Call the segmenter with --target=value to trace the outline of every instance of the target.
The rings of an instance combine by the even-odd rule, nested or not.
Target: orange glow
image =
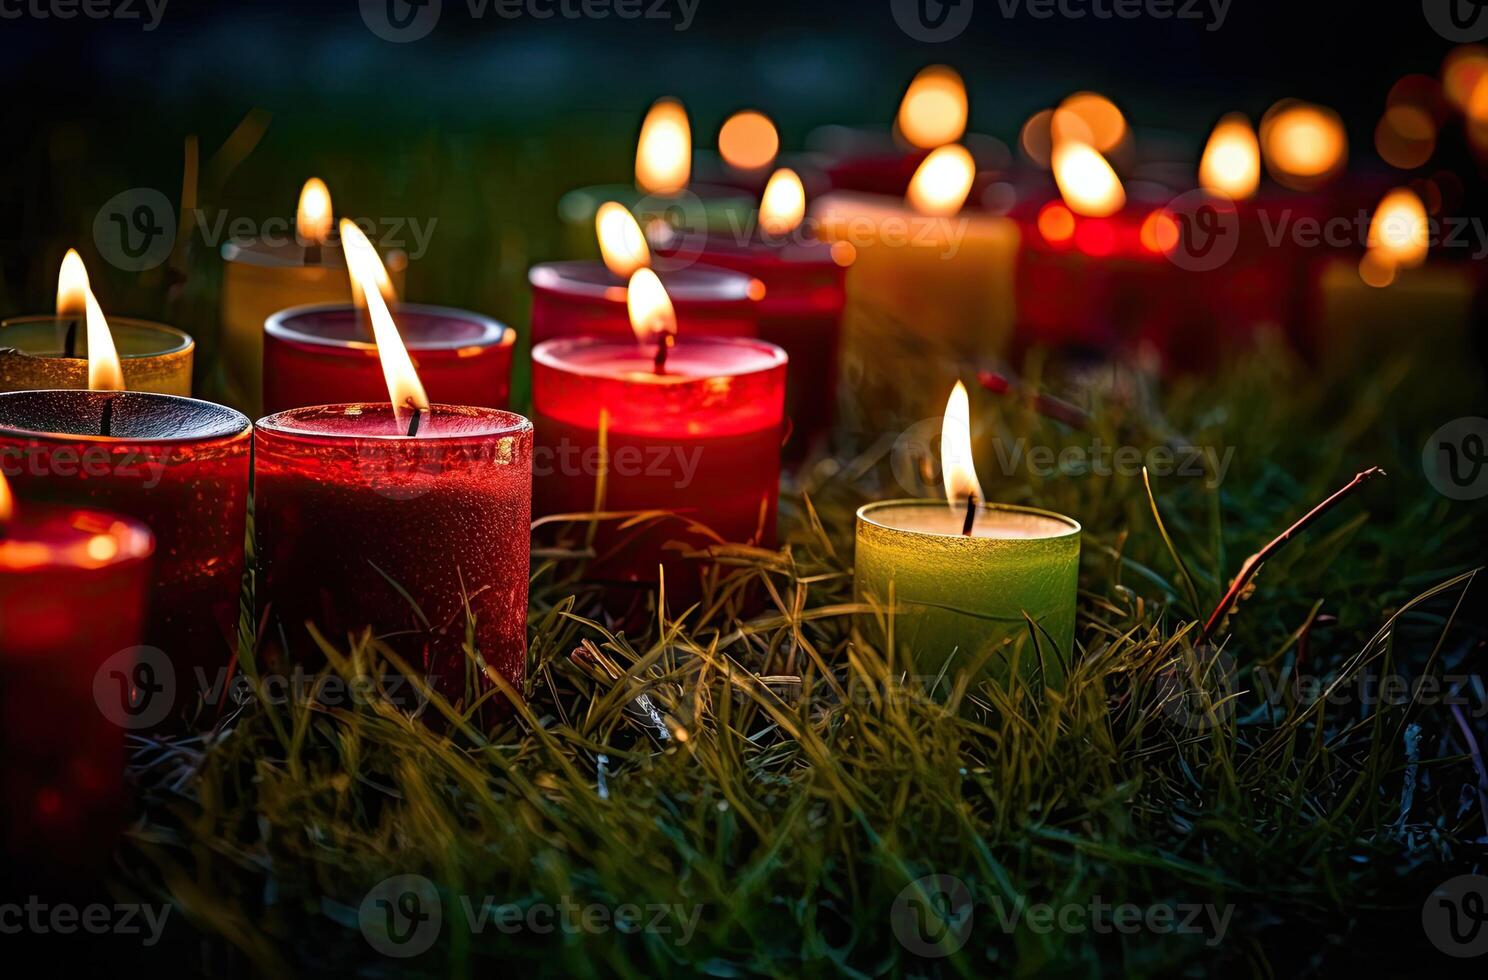
[[[1050,122],[1052,138],[1055,144],[1071,141],[1084,143],[1103,153],[1108,153],[1121,144],[1127,135],[1127,126],[1124,116],[1116,105],[1104,96],[1091,92],[1079,92],[1067,97],[1053,113]]]
[[[804,187],[798,175],[792,169],[782,168],[772,175],[762,195],[759,213],[759,225],[766,234],[777,236],[787,235],[798,227],[804,219],[806,211],[806,197]]]
[[[1401,169],[1414,169],[1427,163],[1435,151],[1437,135],[1436,122],[1426,110],[1414,105],[1402,104],[1389,107],[1375,130],[1375,147],[1381,158],[1391,166]]]
[[[844,240],[839,240],[832,243],[830,247],[830,254],[833,261],[840,267],[846,268],[852,266],[857,260],[857,249],[853,244]]]
[[[1150,213],[1144,221],[1140,231],[1140,239],[1144,248],[1153,253],[1165,254],[1177,246],[1180,232],[1176,220],[1165,210],[1159,209]]]
[[[970,152],[960,145],[952,144],[933,150],[919,166],[910,183],[906,197],[909,203],[918,213],[929,216],[953,216],[960,211],[970,193],[975,175],[975,164]]]
[[[376,280],[378,289],[386,303],[390,305],[396,304],[398,300],[395,287],[379,253],[373,248],[370,253],[372,262],[367,264],[369,273],[375,267]],[[360,282],[356,275],[350,275],[350,283],[354,306],[360,311],[365,312],[368,307]],[[348,260],[348,272],[350,272],[350,264]],[[350,222],[342,221],[343,226]]]
[[[304,184],[299,200],[296,219],[297,235],[303,243],[311,245],[323,245],[329,237],[333,221],[332,203],[327,186],[320,178],[312,177]]]
[[[354,223],[344,220],[340,224],[340,231],[348,268],[354,282],[358,282],[367,302],[374,337],[395,417],[401,429],[405,422],[406,414],[411,409],[430,409],[429,400],[381,292],[376,286],[379,262],[372,244]]]
[[[725,162],[739,170],[758,170],[770,165],[778,154],[780,146],[778,131],[770,118],[763,113],[753,110],[746,110],[735,113],[727,119],[721,128],[718,137],[719,151]]]
[[[969,399],[964,383],[958,381],[950,394],[942,424],[941,444],[942,470],[947,501],[954,509],[963,506],[968,499],[984,500],[972,457]]]
[[[56,310],[59,318],[75,317],[86,313],[86,299],[90,286],[89,278],[83,262],[75,249],[69,249],[64,257],[59,272]]]
[[[1442,72],[1442,82],[1443,92],[1448,102],[1459,110],[1465,111],[1471,97],[1481,81],[1488,76],[1488,49],[1478,45],[1464,45],[1453,50],[1444,61]]]
[[[89,538],[85,546],[85,553],[91,561],[101,564],[106,563],[113,559],[119,552],[118,542],[111,536],[104,534],[98,534]]]
[[[1020,144],[1025,154],[1038,166],[1046,169],[1050,166],[1053,142],[1052,129],[1053,109],[1044,109],[1034,114],[1024,125],[1020,133]]]
[[[1359,275],[1365,284],[1374,288],[1386,288],[1394,282],[1397,274],[1397,267],[1395,263],[1371,249],[1361,260],[1359,267]]]
[[[1409,268],[1419,266],[1426,260],[1429,248],[1430,230],[1426,209],[1420,197],[1409,189],[1397,189],[1387,193],[1377,208],[1371,223],[1368,240],[1369,252],[1394,267]]]
[[[1268,169],[1277,181],[1292,189],[1310,189],[1321,185],[1343,170],[1347,160],[1347,138],[1341,118],[1330,109],[1293,100],[1284,100],[1268,111],[1261,124],[1260,141]]]
[[[1076,142],[1068,142],[1055,145],[1052,161],[1055,180],[1066,205],[1077,214],[1092,217],[1106,217],[1118,211],[1125,205],[1125,192],[1114,170],[1099,152],[1087,144]]]
[[[686,111],[681,102],[671,98],[662,98],[653,105],[644,120],[638,142],[635,172],[637,186],[646,193],[669,195],[679,193],[687,187],[691,172],[691,131]]]
[[[120,391],[125,390],[122,368],[107,320],[90,289],[85,295],[86,305],[86,327],[89,350],[88,357],[89,391]]]
[[[630,321],[638,342],[647,347],[668,343],[677,333],[676,314],[671,300],[658,276],[651,269],[639,269],[631,277],[627,291],[627,306]]]
[[[649,248],[639,224],[629,210],[617,202],[605,202],[596,213],[596,232],[603,260],[610,272],[618,278],[627,279],[638,269],[649,266],[651,258]]]
[[[0,472],[0,524],[8,523],[14,517],[14,498],[4,474]]]
[[[959,140],[966,131],[969,110],[967,94],[962,77],[950,67],[935,65],[921,70],[911,82],[901,102],[897,119],[898,130],[910,144],[923,149],[933,149]]]
[[[1226,196],[1233,200],[1244,200],[1254,195],[1259,185],[1261,164],[1259,142],[1249,121],[1243,114],[1233,113],[1222,118],[1212,132],[1203,154],[1199,171],[1199,184],[1205,190]]]
[[[1062,204],[1056,202],[1052,202],[1042,207],[1037,220],[1038,229],[1046,241],[1055,244],[1067,243],[1074,236],[1076,225],[1075,218],[1069,209]]]

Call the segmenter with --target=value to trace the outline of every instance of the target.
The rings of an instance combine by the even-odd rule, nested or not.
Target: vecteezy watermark
[[[1372,230],[1384,242],[1397,247],[1411,246],[1436,250],[1461,250],[1473,261],[1488,258],[1488,222],[1481,217],[1463,216],[1429,216],[1424,226],[1405,215],[1388,215],[1377,229],[1372,211],[1360,209],[1351,215],[1338,215],[1325,219],[1309,215],[1298,216],[1290,207],[1275,212],[1263,208],[1257,212],[1262,234],[1266,246],[1274,248],[1288,243],[1303,248],[1344,249],[1369,245]]]
[[[991,903],[997,924],[1005,933],[1012,934],[1023,928],[1037,935],[1083,933],[1136,935],[1142,933],[1202,937],[1206,945],[1212,948],[1222,943],[1228,932],[1235,909],[1233,904],[1218,905],[1211,903],[1159,903],[1144,905],[1130,902],[1110,903],[1098,895],[1083,903],[1030,903],[1020,896],[1011,902],[995,897]]]
[[[686,31],[692,26],[700,0],[464,0],[470,20],[480,21],[490,17],[506,20],[642,20],[668,23],[676,33]],[[379,38],[394,43],[407,43],[427,37],[439,22],[442,11],[442,0],[360,0],[360,12],[365,25]]]
[[[597,478],[602,472],[626,480],[645,479],[668,483],[673,489],[684,489],[692,484],[702,460],[704,447],[696,445],[622,445],[606,453],[594,445],[582,445],[561,438],[557,443],[536,445],[533,454],[533,477]]]
[[[16,902],[0,903],[0,935],[46,935],[69,936],[80,934],[138,937],[144,947],[153,947],[159,942],[172,908],[169,904],[155,905],[132,903],[75,905],[67,903],[50,903],[33,894],[24,903]]]
[[[1427,21],[1434,30],[1445,39],[1457,43],[1471,43],[1481,41],[1488,37],[1488,13],[1482,0],[1422,0],[1423,12]]]
[[[898,893],[891,907],[890,923],[897,940],[910,952],[923,958],[940,958],[952,955],[962,948],[970,937],[974,914],[974,904],[970,890],[963,880],[951,875],[936,874],[922,877],[911,882]]]
[[[0,474],[13,479],[27,476],[71,478],[84,477],[94,479],[112,477],[137,481],[144,490],[152,490],[158,486],[170,464],[169,456],[101,445],[90,445],[80,450],[71,446],[28,445],[0,447]]]
[[[71,20],[81,18],[91,20],[111,20],[125,22],[139,22],[142,31],[151,32],[159,26],[169,0],[0,0],[0,19],[7,20],[29,19],[42,20]]]
[[[1176,266],[1188,272],[1208,272],[1222,267],[1235,255],[1240,243],[1240,223],[1238,211],[1231,202],[1202,190],[1194,190],[1174,198],[1166,207],[1166,212],[1172,223],[1170,227],[1173,240],[1165,244],[1164,255]]]
[[[1466,959],[1488,955],[1488,876],[1468,874],[1452,878],[1433,890],[1422,906],[1422,927],[1429,939],[1437,949],[1449,956]]]
[[[1488,417],[1462,417],[1447,423],[1438,429],[1427,441],[1422,454],[1423,469],[1429,482],[1440,494],[1456,500],[1474,500],[1488,495]]]
[[[973,0],[890,0],[892,17],[903,32],[913,39],[927,43],[938,43],[951,40],[963,33],[970,23],[974,9]]]
[[[604,903],[579,901],[565,895],[556,902],[502,902],[494,896],[456,896],[453,910],[459,913],[469,934],[478,935],[493,931],[504,935],[564,933],[570,935],[595,935],[613,931],[629,934],[644,933],[667,937],[676,947],[690,943],[701,917],[702,905],[673,903]],[[424,876],[408,874],[385,879],[370,890],[359,905],[358,924],[369,945],[385,956],[410,959],[431,949],[441,934],[446,907],[435,884]]]
[[[1202,25],[1206,31],[1213,32],[1223,27],[1233,0],[993,0],[1000,17],[1008,20],[1023,17],[1039,20],[1137,20],[1141,19],[1191,21]],[[940,43],[959,37],[970,24],[974,8],[973,0],[890,0],[892,15],[897,25],[911,38],[928,43]]]

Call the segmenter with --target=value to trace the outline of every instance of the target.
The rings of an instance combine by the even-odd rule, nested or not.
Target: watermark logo
[[[1176,232],[1176,240],[1165,244],[1165,254],[1174,265],[1188,272],[1207,272],[1220,268],[1233,258],[1239,246],[1240,226],[1238,212],[1231,202],[1223,198],[1218,198],[1202,190],[1194,190],[1173,199],[1167,207],[1167,214],[1173,223],[1171,231]]]
[[[1481,41],[1488,37],[1488,5],[1478,0],[1423,0],[1422,6],[1425,17],[1432,28],[1446,40],[1458,43],[1469,43]]]
[[[442,927],[443,909],[438,892],[433,882],[423,876],[410,874],[391,877],[380,882],[364,897],[358,912],[359,926],[368,943],[381,954],[394,958],[411,958],[427,952],[438,939]]]
[[[1429,895],[1422,907],[1422,926],[1427,936],[1438,950],[1454,958],[1473,958],[1488,954],[1488,877],[1480,875],[1461,875],[1445,882]]]
[[[106,660],[96,673],[93,682],[93,692],[96,705],[106,719],[123,729],[136,730],[153,728],[165,720],[175,704],[176,684],[175,670],[168,656],[155,647],[141,646],[122,650]]]
[[[392,43],[406,43],[420,40],[432,32],[440,17],[442,0],[360,0],[360,13],[365,24],[376,36]]]
[[[960,878],[946,874],[936,874],[922,877],[905,886],[896,897],[891,908],[891,927],[897,939],[910,952],[923,958],[943,958],[958,952],[969,939],[973,922],[974,906],[970,889]]]
[[[1443,425],[1429,438],[1423,452],[1423,468],[1429,482],[1441,494],[1455,500],[1474,500],[1488,495],[1488,417],[1462,417]]]
[[[155,905],[130,903],[108,904],[96,903],[83,906],[67,903],[51,904],[32,894],[24,903],[12,902],[0,904],[0,935],[104,935],[138,937],[144,947],[154,947],[160,940],[172,908],[169,904]]]
[[[99,253],[113,265],[125,271],[140,272],[157,267],[167,259],[174,245],[176,217],[171,201],[158,190],[151,188],[132,188],[116,195],[103,205],[95,217],[92,234]]]
[[[891,0],[891,9],[894,20],[904,33],[915,40],[927,43],[940,43],[954,39],[965,31],[971,20],[974,7],[973,0]]]
[[[1207,730],[1222,724],[1234,715],[1238,685],[1238,669],[1234,658],[1221,650],[1205,645],[1195,649],[1192,657],[1179,657],[1163,671],[1158,680],[1157,692],[1162,710],[1167,717],[1181,727],[1198,731]]]
[[[0,0],[0,20],[16,20],[26,18],[45,21],[54,20],[71,20],[79,17],[92,20],[139,21],[143,32],[151,32],[158,28],[169,0]]]

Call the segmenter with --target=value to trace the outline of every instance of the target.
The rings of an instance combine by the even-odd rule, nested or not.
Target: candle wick
[[[665,374],[666,362],[672,342],[672,334],[664,333],[658,337],[657,348],[654,360],[654,370],[656,374]]]
[[[102,415],[100,423],[100,436],[112,437],[113,412],[114,406],[114,398],[110,397],[103,403]]]
[[[414,407],[407,432],[407,437],[412,438],[418,435],[421,423],[422,410],[418,407]]]
[[[71,358],[75,357],[78,322],[76,318],[73,318],[68,321],[64,341],[63,356],[67,358]]]
[[[975,494],[970,494],[968,497],[967,507],[962,530],[962,536],[970,536],[972,533],[976,517],[978,502]]]
[[[305,245],[303,257],[304,264],[309,265],[320,265],[322,262],[322,246],[317,242],[310,242]]]

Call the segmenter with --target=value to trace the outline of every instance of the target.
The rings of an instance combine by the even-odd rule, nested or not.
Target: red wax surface
[[[532,316],[532,340],[534,344],[557,338],[585,336],[634,339],[626,302],[628,285],[598,261],[572,261],[539,264],[528,273],[533,295]],[[752,337],[757,331],[756,298],[761,288],[749,275],[699,264],[671,271],[658,268],[658,273],[673,303],[679,322],[693,336]]]
[[[365,315],[349,305],[325,304],[290,308],[270,316],[265,327],[263,387],[264,411],[271,414],[298,407],[385,400],[387,387]],[[496,408],[507,408],[514,332],[489,318],[457,309],[402,303],[393,309],[394,320],[430,398],[436,402]]]
[[[0,394],[0,466],[19,500],[105,509],[135,518],[154,532],[156,549],[144,643],[163,651],[173,667],[178,712],[191,713],[200,690],[198,671],[204,672],[209,686],[235,655],[241,594],[251,438],[248,419],[232,409],[199,400],[143,392],[30,391]],[[112,437],[98,436],[104,405],[112,402]]]
[[[761,341],[681,337],[670,353],[663,376],[654,372],[652,354],[636,345],[589,338],[549,341],[533,349],[535,422],[537,427],[534,502],[538,515],[594,512],[599,474],[605,473],[604,511],[670,511],[679,516],[623,530],[618,521],[600,523],[594,544],[597,555],[590,572],[611,582],[656,583],[659,563],[666,559],[668,594],[681,602],[697,593],[701,566],[682,553],[722,541],[774,547],[780,467],[779,458],[787,358],[780,348]],[[599,453],[603,415],[606,453]],[[713,536],[689,525],[693,522],[712,530]]]
[[[56,868],[102,870],[118,836],[126,808],[123,781],[125,759],[124,728],[95,701],[95,680],[110,658],[139,645],[144,624],[152,540],[149,531],[137,522],[102,512],[38,506],[21,501],[12,520],[0,524],[0,748],[5,763],[0,768],[5,854],[9,866],[22,862]],[[111,678],[100,679],[109,695]]]
[[[726,238],[713,237],[704,245],[704,261],[749,275],[765,284],[765,296],[758,302],[759,338],[782,348],[788,354],[786,412],[792,426],[783,448],[787,460],[801,461],[824,443],[831,429],[835,408],[842,312],[844,307],[846,268],[834,260],[831,245],[813,240],[776,242],[757,239],[742,244]]]
[[[467,690],[465,598],[475,618],[474,642],[483,659],[520,690],[524,673],[531,514],[532,424],[520,416],[495,409],[438,405],[424,415],[418,437],[406,438],[389,404],[384,403],[300,408],[261,419],[255,431],[255,516],[260,614],[270,612],[270,662],[319,664],[324,658],[305,628],[309,621],[344,653],[348,637],[369,627],[448,698],[459,699]],[[289,644],[286,651],[278,642],[281,629]]]

